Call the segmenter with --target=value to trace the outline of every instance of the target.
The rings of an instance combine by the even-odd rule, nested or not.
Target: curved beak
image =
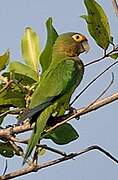
[[[82,42],[83,52],[87,53],[89,51],[90,47],[88,43],[88,40],[85,40]]]

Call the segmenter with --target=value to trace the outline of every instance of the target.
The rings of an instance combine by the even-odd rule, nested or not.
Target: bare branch
[[[107,87],[102,91],[104,92],[100,92],[102,93],[92,102],[83,110],[85,111],[99,100],[107,91],[111,86],[113,84],[114,80],[114,74],[112,72],[112,77],[111,81]]]
[[[66,153],[56,149],[48,146],[46,145],[38,144],[37,147],[40,147],[55,153],[65,157],[66,156],[68,155]]]
[[[32,128],[29,122],[27,122],[22,125],[18,125],[13,127],[3,128],[5,129],[0,129],[0,135],[1,139],[2,137],[7,138],[9,138],[10,135],[13,134],[23,133],[32,129],[33,125]]]
[[[0,94],[6,89],[13,83],[13,80],[9,80],[11,81],[7,82],[5,86],[0,90]]]
[[[90,107],[86,109],[86,107],[90,106],[88,104],[87,106],[77,110],[77,112],[73,113],[75,114],[71,116],[64,121],[60,123],[62,123],[62,124],[68,121],[70,121],[70,120],[79,116],[81,116],[87,113],[91,112],[100,108],[117,100],[118,100],[118,92],[117,92],[113,94],[112,95],[97,101],[91,106]],[[0,129],[0,135],[1,139],[3,137],[6,138],[4,137],[8,138],[11,134],[16,134],[25,132],[31,130],[33,126],[31,126],[29,122],[26,123],[22,125],[20,125],[13,127],[6,128],[4,129]],[[61,125],[59,122],[58,124],[57,124],[51,128],[55,128]]]
[[[17,177],[25,175],[29,173],[39,171],[37,170],[43,169],[47,167],[54,166],[52,165],[58,164],[65,161],[70,160],[76,157],[91,151],[96,150],[100,151],[101,152],[111,159],[112,160],[118,164],[118,160],[109,153],[109,152],[97,145],[92,145],[94,146],[90,146],[84,149],[83,150],[76,153],[70,153],[67,155],[61,158],[60,158],[50,161],[47,162],[42,164],[43,165],[33,164],[27,167],[15,171],[0,177],[1,180],[11,179]]]
[[[101,61],[107,57],[103,56],[97,59],[93,60],[90,62],[84,65],[85,67],[90,65],[93,64],[97,63]]]
[[[7,170],[8,164],[8,160],[6,158],[5,163],[5,165],[3,173],[3,177],[4,176]]]
[[[86,64],[85,63],[85,67],[90,65],[93,64],[97,63],[107,58],[108,56],[109,58],[111,54],[117,51],[118,51],[118,48],[114,46],[116,45],[112,44],[113,45],[113,49],[107,53],[106,54],[106,50],[103,56],[90,62]]]
[[[13,109],[11,111],[11,109],[4,112],[0,114],[0,118],[8,114],[16,115],[20,113],[22,110],[23,109],[15,108]]]
[[[118,61],[114,62],[116,63],[113,63],[109,66],[103,71],[99,74],[91,81],[90,81],[84,89],[78,94],[70,104],[70,106],[84,93],[93,83],[103,75],[110,69],[115,65],[118,63]]]
[[[101,100],[96,101],[95,103],[90,106],[90,105],[87,106],[83,108],[77,110],[77,112],[76,112],[71,116],[63,121],[58,123],[52,127],[46,130],[46,133],[48,133],[53,130],[60,126],[61,125],[71,120],[71,119],[79,117],[85,114],[98,109],[99,108],[104,106],[116,100],[118,100],[118,93],[114,93],[114,94]]]

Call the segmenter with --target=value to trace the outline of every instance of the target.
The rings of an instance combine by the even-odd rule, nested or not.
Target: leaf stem
[[[89,66],[89,65],[97,63],[108,57],[110,56],[108,55],[110,55],[114,52],[118,51],[118,48],[113,46],[113,49],[109,52],[107,54],[105,49],[104,53],[105,54],[101,57],[88,63],[84,65],[84,67]]]

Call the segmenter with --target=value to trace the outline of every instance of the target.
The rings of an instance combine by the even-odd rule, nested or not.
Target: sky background
[[[25,27],[29,26],[33,28],[40,36],[42,46],[43,48],[46,40],[46,36],[45,21],[49,16],[53,17],[54,26],[57,30],[59,34],[65,32],[71,31],[80,32],[88,38],[91,49],[89,53],[84,55],[82,53],[81,58],[85,64],[101,56],[103,51],[96,45],[94,41],[89,34],[87,30],[85,21],[79,17],[86,12],[83,0],[57,0],[22,0],[18,1],[14,0],[0,0],[0,53],[3,53],[6,49],[10,49],[12,60],[22,60],[20,49],[20,40],[23,34]],[[74,152],[79,151],[84,148],[90,145],[97,144],[105,148],[115,156],[118,158],[118,143],[117,139],[118,133],[118,118],[117,101],[109,105],[94,112],[88,114],[81,117],[79,121],[72,121],[72,123],[76,129],[80,134],[80,139],[65,146],[59,146],[55,145],[51,142],[48,142],[48,145],[59,149],[66,152]],[[118,177],[118,166],[105,156],[97,151],[93,151],[69,161],[57,165],[40,171],[36,173],[32,173],[28,175],[22,177],[14,178],[21,180],[29,180],[34,178],[36,180],[41,179],[45,180],[54,179],[59,180],[59,179],[63,180],[67,179],[68,180],[76,179],[81,180],[100,180],[98,179],[116,180]],[[105,96],[106,96],[118,91],[118,77],[117,66],[116,66],[106,74],[92,85],[80,98],[73,106],[77,108],[80,108],[86,105],[96,98],[100,93],[109,83],[111,79],[111,72],[114,72],[115,76],[115,81],[113,85],[110,89]],[[103,62],[91,66],[86,69],[83,81],[77,90],[76,89],[75,95],[92,79],[113,61],[109,59]],[[115,38],[116,45],[118,43],[118,33],[117,35],[118,27],[118,20],[114,13],[111,2],[111,0],[99,0],[98,2],[103,6],[109,18],[112,34]],[[19,157],[15,157],[12,159],[8,160],[8,172],[10,169],[15,170],[19,167],[21,167],[22,161]],[[1,156],[0,161],[0,173],[2,173],[4,168],[5,160]],[[56,157],[51,153],[47,153],[46,158],[42,157],[41,161],[45,160],[46,161],[50,159]],[[12,123],[12,118],[10,118],[10,122]]]

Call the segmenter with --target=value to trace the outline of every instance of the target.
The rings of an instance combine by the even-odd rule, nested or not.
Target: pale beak
[[[85,40],[82,42],[82,46],[84,50],[83,52],[87,53],[89,51],[90,47],[87,40]]]

